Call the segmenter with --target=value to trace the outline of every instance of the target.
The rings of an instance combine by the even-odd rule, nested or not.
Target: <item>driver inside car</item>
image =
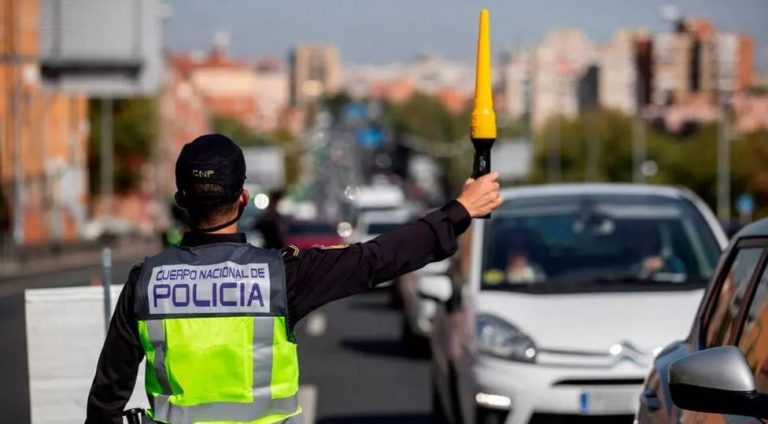
[[[627,239],[631,241],[631,247],[639,259],[631,268],[631,273],[636,275],[640,278],[646,279],[650,279],[659,274],[685,275],[686,269],[684,262],[678,257],[673,254],[669,243],[664,243],[656,225],[645,225],[638,223],[632,225],[631,237]]]

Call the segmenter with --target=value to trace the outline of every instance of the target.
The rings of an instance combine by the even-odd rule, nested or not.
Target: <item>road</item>
[[[387,290],[379,290],[333,303],[322,308],[300,324],[297,336],[300,348],[302,383],[315,385],[318,390],[317,423],[330,424],[365,423],[373,424],[394,423],[412,424],[429,422],[429,365],[426,359],[417,360],[406,356],[399,341],[400,321],[398,313],[389,307]],[[327,323],[327,331],[321,336],[312,336],[310,331],[320,315]]]
[[[318,423],[331,424],[360,423],[378,424],[387,423],[429,423],[429,368],[427,360],[407,358],[399,343],[400,320],[398,312],[389,307],[387,290],[379,290],[329,304],[315,312],[299,324],[297,331],[301,369],[301,385],[315,386],[317,399],[314,412]],[[11,281],[0,282],[0,358],[0,407],[4,417],[25,417],[29,408],[27,373],[27,356],[24,329],[22,294],[24,288],[60,287],[88,284],[101,273],[97,266],[53,273]],[[134,261],[115,262],[114,280],[121,284]],[[29,421],[23,418],[14,422],[24,424]]]

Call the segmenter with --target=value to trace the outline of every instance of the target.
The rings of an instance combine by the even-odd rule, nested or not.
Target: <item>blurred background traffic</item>
[[[174,164],[182,145],[209,131],[227,134],[243,147],[248,170],[246,183],[252,198],[239,227],[256,246],[295,245],[302,249],[366,241],[451,200],[471,171],[473,150],[469,138],[469,117],[472,105],[477,11],[483,6],[492,10],[493,92],[499,135],[492,155],[509,203],[489,224],[477,224],[457,257],[387,284],[390,288],[335,304],[309,317],[300,328],[303,378],[312,417],[322,422],[426,422],[464,415],[459,397],[458,377],[435,377],[461,369],[463,358],[448,351],[430,366],[430,351],[450,343],[451,336],[429,339],[442,306],[453,304],[453,312],[462,310],[457,293],[570,294],[638,291],[638,280],[654,282],[655,299],[637,312],[678,309],[684,312],[657,338],[644,336],[665,322],[604,325],[617,310],[589,306],[597,316],[589,346],[560,344],[557,326],[518,331],[524,316],[483,315],[482,307],[543,313],[507,297],[477,302],[477,349],[527,365],[553,359],[535,343],[550,343],[565,364],[587,351],[606,351],[611,358],[636,350],[638,369],[624,370],[625,398],[575,389],[573,414],[632,415],[643,373],[665,344],[683,337],[728,237],[747,224],[768,214],[768,4],[762,1],[543,1],[521,4],[499,1],[315,2],[164,0],[0,0],[0,325],[6,363],[0,393],[16,422],[71,422],[33,399],[54,399],[76,414],[86,395],[78,392],[70,403],[52,394],[76,379],[86,390],[93,371],[84,363],[85,375],[58,379],[33,372],[35,351],[51,343],[30,344],[30,309],[23,290],[123,282],[130,265],[164,245],[179,244],[185,215],[174,203]],[[485,383],[500,392],[473,392],[469,401],[504,414],[483,414],[485,422],[526,422],[534,412],[508,414],[515,390]],[[564,378],[573,387],[617,377],[607,371],[595,377]],[[441,334],[458,334],[457,321],[446,315]],[[103,247],[111,247],[111,274],[101,269]],[[528,371],[506,370],[514,380]],[[619,288],[604,291],[605,280]],[[686,289],[693,297],[674,297]]]

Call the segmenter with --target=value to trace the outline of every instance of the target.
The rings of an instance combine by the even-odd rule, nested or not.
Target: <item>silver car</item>
[[[765,270],[768,259],[768,218],[745,227],[737,234],[721,257],[716,274],[710,283],[698,310],[688,337],[665,348],[657,357],[644,386],[636,419],[637,423],[762,423],[768,419],[768,275]]]

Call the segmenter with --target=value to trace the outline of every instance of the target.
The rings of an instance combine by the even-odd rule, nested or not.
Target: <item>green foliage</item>
[[[283,148],[284,154],[284,166],[285,170],[286,186],[291,186],[297,182],[300,172],[300,158],[301,154],[296,147],[296,141],[292,134],[286,130],[282,129],[278,129],[272,133],[260,133],[252,130],[236,119],[229,117],[218,116],[213,118],[212,125],[214,132],[220,133],[226,135],[242,147],[252,147],[279,146]]]
[[[390,106],[387,110],[387,118],[392,127],[396,131],[420,136],[432,142],[454,142],[467,133],[469,121],[462,114],[458,116],[452,114],[434,97],[419,93],[417,93],[401,104]]]
[[[468,131],[469,127],[469,108],[458,114],[453,114],[444,107],[437,98],[420,93],[417,93],[401,104],[389,105],[385,110],[385,119],[396,134],[406,134],[420,137],[438,149],[442,146],[451,145],[458,143],[469,143]],[[465,179],[470,175],[472,163],[472,154],[451,156],[437,159],[443,170],[444,188],[450,193],[457,192]]]
[[[116,193],[125,193],[137,188],[141,181],[141,166],[149,160],[155,142],[159,134],[159,118],[156,98],[146,97],[141,98],[119,99],[113,100],[114,177]],[[98,193],[100,188],[101,108],[101,99],[92,99],[89,103],[89,118],[90,126],[88,160],[89,168],[89,184],[91,193]]]
[[[284,154],[284,167],[285,171],[286,187],[290,187],[297,183],[298,183],[301,171],[301,160],[302,152],[297,147],[297,141],[293,135],[288,131],[284,129],[277,129],[272,135],[273,139],[283,148]]]
[[[735,142],[732,164],[732,168],[735,174],[732,190],[734,198],[743,193],[751,193],[754,197],[756,208],[755,217],[768,217],[768,130],[763,130],[745,136]]]
[[[322,100],[324,107],[329,111],[335,120],[339,120],[345,107],[352,101],[351,97],[346,91],[342,91],[338,93],[331,96],[324,97]]]
[[[234,118],[225,116],[213,116],[211,126],[214,132],[225,135],[241,146],[246,147],[250,147],[269,146],[274,144],[268,135],[258,133],[250,129],[238,120]]]
[[[588,182],[588,145],[590,137],[594,137],[598,147],[596,177],[593,181],[602,182],[632,182],[632,136],[633,118],[614,111],[602,110],[585,114],[577,119],[551,119],[538,132],[535,138],[534,164],[530,181],[536,183],[547,182],[548,154],[559,131],[561,143],[562,182]],[[692,134],[683,138],[658,131],[650,127],[646,127],[647,159],[655,161],[659,171],[649,179],[648,183],[685,186],[698,194],[712,207],[716,206],[718,128],[716,124],[700,125]],[[746,135],[733,140],[731,154],[731,190],[734,200],[741,192],[754,194],[759,216],[768,215],[768,131]]]

